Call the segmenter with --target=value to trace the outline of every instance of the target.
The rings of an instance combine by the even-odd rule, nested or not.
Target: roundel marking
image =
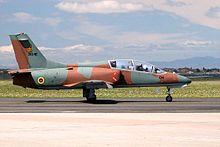
[[[38,77],[37,81],[39,85],[40,83],[40,85],[44,84],[45,80],[45,78],[43,77]]]

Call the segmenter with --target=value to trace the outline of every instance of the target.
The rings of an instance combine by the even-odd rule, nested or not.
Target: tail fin
[[[50,61],[48,61],[45,57],[35,45],[32,41],[28,36],[27,34],[21,33],[22,34],[13,35],[9,35],[12,43],[16,58],[17,61],[20,69],[39,68],[53,68],[66,67],[66,65]]]

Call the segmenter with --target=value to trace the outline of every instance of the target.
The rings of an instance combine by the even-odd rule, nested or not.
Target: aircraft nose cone
[[[190,79],[184,76],[178,75],[178,78],[180,83],[189,84],[192,82]]]

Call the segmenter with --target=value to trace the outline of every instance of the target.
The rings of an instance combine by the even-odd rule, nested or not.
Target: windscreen
[[[140,71],[146,72],[157,73],[163,73],[164,71],[158,68],[151,64],[145,62],[139,61],[134,61],[135,70]]]

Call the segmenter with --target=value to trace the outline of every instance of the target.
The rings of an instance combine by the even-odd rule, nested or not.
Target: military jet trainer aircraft
[[[166,98],[166,102],[171,102],[172,98],[170,90],[172,88],[178,88],[186,86],[191,83],[191,80],[183,76],[173,73],[166,72],[158,68],[153,65],[143,62],[130,59],[118,59],[99,62],[71,64],[67,64],[67,65],[47,60],[44,56],[39,50],[28,36],[27,34],[22,33],[14,35],[10,35],[10,37],[18,64],[20,69],[16,70],[9,71],[13,79],[13,84],[18,86],[40,89],[68,89],[83,88],[83,97],[86,97],[88,102],[92,102],[96,101],[95,89],[104,88],[115,88],[138,87],[159,87],[163,86],[167,87],[167,91],[168,95]]]

